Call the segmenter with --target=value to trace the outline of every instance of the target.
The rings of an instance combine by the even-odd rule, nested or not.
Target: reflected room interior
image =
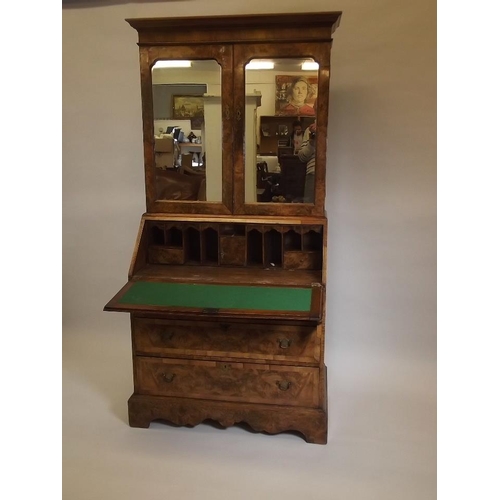
[[[157,199],[183,201],[209,201],[220,202],[222,198],[222,139],[221,128],[222,124],[221,103],[221,68],[215,60],[175,61],[156,61],[152,69],[154,132],[154,149]]]
[[[245,80],[246,90],[244,147],[245,191],[245,203],[314,203],[314,173],[312,177],[312,198],[307,198],[306,175],[312,172],[310,158],[301,157],[300,148],[307,135],[307,128],[315,122],[315,104],[318,86],[318,65],[311,58],[253,59],[245,66]],[[191,61],[157,61],[152,69],[156,190],[158,200],[221,202],[222,198],[222,135],[221,68],[216,60],[195,60]]]

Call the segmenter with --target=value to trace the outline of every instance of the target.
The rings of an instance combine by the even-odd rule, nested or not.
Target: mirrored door
[[[232,206],[232,151],[221,146],[230,133],[232,88],[231,66],[232,62],[232,47],[208,46],[195,49],[191,47],[151,48],[143,56],[142,67],[149,72],[143,82],[144,136],[148,211],[157,212],[203,213],[230,213]]]
[[[323,46],[318,44],[293,44],[287,47],[263,47],[256,45],[235,48],[236,88],[239,93],[245,93],[245,101],[237,104],[243,115],[240,132],[242,141],[242,155],[236,158],[237,179],[241,179],[242,184],[235,185],[237,212],[252,214],[313,214],[322,212],[324,197],[325,158],[329,76],[329,57]],[[252,106],[248,98],[253,94],[260,94],[260,106]]]

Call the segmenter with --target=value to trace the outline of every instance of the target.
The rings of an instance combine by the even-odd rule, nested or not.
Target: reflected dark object
[[[287,203],[303,203],[306,171],[306,163],[302,162],[297,155],[291,154],[282,154],[279,159],[281,168],[281,193]]]
[[[268,170],[268,166],[266,162],[259,162],[257,165],[257,201],[262,202],[268,202],[275,201],[274,198],[281,194],[280,189],[280,183],[281,173],[270,173]]]
[[[192,175],[176,170],[171,169],[167,170],[156,169],[156,183],[158,199],[177,200],[202,201],[206,201],[206,180],[204,175]]]

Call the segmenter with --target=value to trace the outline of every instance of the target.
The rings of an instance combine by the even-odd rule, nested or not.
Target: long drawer
[[[252,324],[199,321],[168,320],[136,317],[132,317],[132,325],[134,349],[136,354],[175,357],[191,356],[196,357],[215,357],[249,359],[257,359],[265,361],[283,361],[293,363],[318,364],[320,349],[316,327],[308,326]]]
[[[219,400],[238,402],[278,404],[309,407],[318,407],[319,368],[297,367],[243,363],[185,360],[136,356],[134,360],[135,366],[135,394],[183,397],[189,398]]]

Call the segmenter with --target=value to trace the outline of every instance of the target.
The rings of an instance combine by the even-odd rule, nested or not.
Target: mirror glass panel
[[[153,95],[155,176],[157,199],[194,202],[201,201],[222,202],[222,124],[221,91],[221,69],[216,60],[168,61],[156,61],[152,69]]]
[[[315,107],[318,90],[318,66],[312,58],[287,58],[285,59],[255,59],[249,62],[245,69],[246,100],[245,119],[245,203],[269,202],[274,203],[314,203],[315,161]]]

